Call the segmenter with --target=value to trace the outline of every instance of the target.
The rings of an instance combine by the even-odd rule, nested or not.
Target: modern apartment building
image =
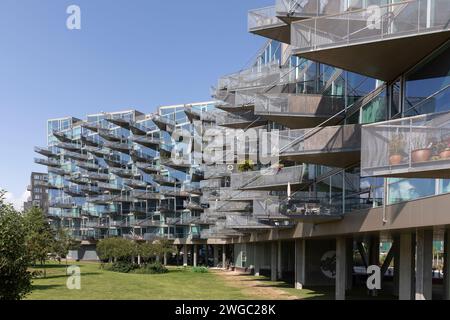
[[[24,210],[26,211],[34,207],[42,209],[44,213],[48,213],[48,189],[47,191],[48,174],[44,173],[32,172],[30,178],[30,184],[26,190],[30,192],[30,196],[27,202],[24,203]]]
[[[270,39],[253,64],[247,69],[221,77],[213,96],[224,103],[217,106],[229,114],[217,123],[224,127],[241,129],[247,132],[264,130],[261,141],[278,140],[278,162],[269,166],[257,163],[246,168],[249,172],[236,174],[231,163],[223,167],[216,166],[212,174],[205,173],[204,197],[211,201],[210,209],[223,220],[223,227],[214,226],[219,237],[225,236],[233,246],[233,261],[237,268],[292,281],[297,288],[312,286],[334,286],[337,300],[352,296],[352,289],[365,288],[368,266],[379,266],[382,277],[382,288],[371,293],[404,299],[450,298],[449,258],[448,253],[450,216],[447,209],[450,202],[449,170],[450,65],[450,6],[448,1],[436,0],[277,0],[275,6],[249,11],[249,32]],[[435,257],[443,242],[445,258]],[[444,267],[443,274],[437,271],[442,263]]]
[[[249,11],[249,31],[269,40],[246,69],[221,77],[213,91],[214,102],[160,108],[156,115],[148,115],[135,111],[92,115],[83,120],[70,118],[49,120],[48,147],[35,150],[48,158],[50,215],[60,224],[71,228],[87,247],[108,236],[122,236],[140,241],[150,241],[160,238],[170,239],[180,249],[173,262],[222,266],[231,264],[238,269],[290,282],[297,288],[324,286],[335,288],[336,299],[344,299],[365,286],[368,266],[379,266],[382,286],[370,294],[409,299],[450,299],[449,259],[450,219],[447,208],[450,203],[450,92],[450,4],[445,0],[277,0],[275,6]]]
[[[48,214],[55,226],[69,229],[73,237],[82,242],[81,250],[70,253],[74,259],[96,260],[95,244],[100,239],[119,236],[138,241],[152,241],[163,238],[172,240],[181,245],[180,254],[172,259],[180,258],[182,254],[187,264],[188,260],[196,264],[197,252],[205,252],[206,240],[201,239],[201,232],[211,224],[204,216],[200,201],[200,182],[203,177],[201,163],[196,163],[191,151],[196,143],[201,145],[202,130],[210,123],[209,119],[215,112],[215,101],[195,104],[160,107],[157,114],[145,114],[136,110],[88,115],[84,120],[71,117],[48,120],[48,145],[44,148],[36,147],[35,151],[45,157],[34,161],[48,167],[48,180],[45,185],[48,190],[49,206]],[[204,244],[201,248],[196,246],[195,254],[182,244]],[[183,133],[196,138],[191,141],[183,140]],[[205,120],[195,124],[196,118]]]

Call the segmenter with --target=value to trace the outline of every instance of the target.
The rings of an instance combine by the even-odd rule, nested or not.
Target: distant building
[[[37,207],[42,209],[46,214],[48,211],[48,173],[42,173],[32,172],[30,179],[30,184],[27,189],[30,193],[30,197],[29,197],[27,202],[24,203],[24,210],[27,211],[33,207]]]

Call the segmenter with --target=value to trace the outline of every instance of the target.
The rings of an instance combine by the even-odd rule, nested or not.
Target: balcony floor
[[[400,75],[418,63],[450,39],[450,31],[439,32],[376,41],[366,43],[347,45],[332,48],[328,48],[305,52],[299,50],[293,54],[315,61],[384,81],[391,81],[396,79]],[[411,50],[411,43],[414,43],[414,50]]]

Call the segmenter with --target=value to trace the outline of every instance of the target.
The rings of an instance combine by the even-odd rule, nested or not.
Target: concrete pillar
[[[204,258],[205,262],[205,266],[208,267],[209,253],[209,246],[206,244],[204,247],[205,251],[205,255]]]
[[[450,245],[450,231],[448,228],[445,232],[444,239],[444,283],[443,288],[444,292],[443,296],[444,300],[450,300],[450,273],[449,275],[450,269],[450,255],[448,249],[449,251]]]
[[[306,255],[305,257],[306,249],[306,241],[302,239],[296,239],[295,242],[295,288],[299,290],[302,290],[305,284],[306,276],[305,267]]]
[[[415,293],[416,300],[432,300],[432,270],[433,248],[433,230],[418,229],[416,235],[417,250],[416,255],[416,295]]]
[[[283,277],[282,260],[282,244],[281,240],[278,241],[277,258],[277,277],[278,279],[282,279]]]
[[[347,245],[346,252],[347,253],[346,260],[347,267],[346,284],[346,290],[350,291],[351,289],[352,291],[353,283],[353,262],[354,258],[353,253],[354,253],[353,238],[348,238],[346,241],[346,247]]]
[[[227,268],[226,261],[226,246],[224,243],[222,246],[222,268],[225,269]]]
[[[196,244],[194,245],[193,246],[193,266],[196,267],[197,267],[197,262],[198,248]]]
[[[168,260],[167,253],[164,253],[163,260],[164,265],[167,266],[168,262]]]
[[[253,247],[254,249],[254,274],[255,276],[259,276],[260,274],[261,261],[262,259],[261,254],[261,250],[259,250],[261,245],[262,244],[256,243],[255,243]]]
[[[138,265],[141,265],[141,257],[139,254],[137,258],[138,260]]]
[[[213,248],[213,261],[214,267],[217,267],[219,263],[219,247],[218,245],[214,245]]]
[[[188,263],[188,249],[186,244],[184,244],[183,247],[183,266],[186,267],[187,267]]]
[[[347,274],[347,265],[346,261],[347,257],[347,239],[344,237],[338,237],[336,240],[336,300],[345,300],[346,295],[346,290],[347,280],[346,282]]]
[[[399,290],[399,279],[400,267],[399,269],[400,263],[400,237],[399,235],[395,235],[394,237],[393,235],[393,240],[394,260],[394,275],[393,279],[394,295],[398,296]]]
[[[278,258],[277,251],[278,246],[276,242],[272,242],[271,247],[271,281],[277,281],[277,262]]]
[[[379,266],[380,264],[380,239],[378,235],[374,235],[370,237],[370,239],[368,245],[369,266],[371,265],[375,265]]]
[[[400,247],[399,272],[399,300],[412,300],[413,296],[413,279],[414,275],[413,271],[415,267],[414,268],[415,248],[415,241],[413,233],[404,233],[400,235]]]

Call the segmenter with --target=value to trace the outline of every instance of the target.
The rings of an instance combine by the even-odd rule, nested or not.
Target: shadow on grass
[[[60,288],[62,287],[66,287],[63,285],[32,285],[32,291],[42,291],[52,289]]]

